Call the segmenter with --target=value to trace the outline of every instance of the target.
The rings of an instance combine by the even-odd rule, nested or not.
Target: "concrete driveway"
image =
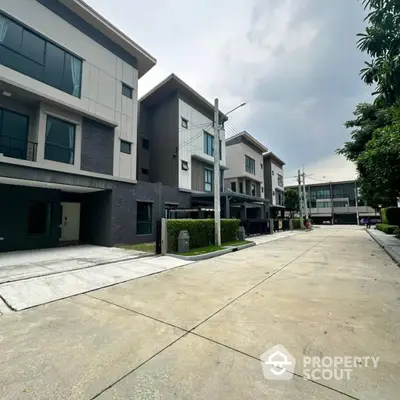
[[[400,388],[398,374],[400,363],[400,270],[385,253],[362,229],[327,229],[321,228],[309,233],[300,234],[213,259],[191,264],[162,273],[9,315],[0,317],[0,399],[152,399],[316,399],[398,399]],[[351,369],[350,379],[304,379],[303,356],[316,359],[335,357],[379,357],[377,368],[358,364]],[[277,344],[283,345],[296,359],[296,368],[289,381],[266,380],[263,374],[262,354]]]
[[[4,253],[0,253],[0,284],[34,277],[51,275],[67,271],[82,269],[93,266],[125,260],[137,258],[143,253],[138,251],[89,245],[81,245],[79,246],[73,246],[24,251],[19,251]]]

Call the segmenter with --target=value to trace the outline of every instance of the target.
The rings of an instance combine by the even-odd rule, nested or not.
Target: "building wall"
[[[271,160],[270,166],[271,164],[271,178],[272,190],[272,194],[278,190],[283,191],[284,191],[284,181],[282,186],[281,187],[278,183],[278,175],[281,175],[283,178],[283,167],[278,165],[272,161]],[[272,198],[272,205],[276,205],[277,203],[276,198],[277,200],[277,195],[273,195]]]
[[[178,187],[179,180],[178,163],[178,148],[179,144],[178,131],[178,99],[175,94],[166,101],[160,105],[156,109],[148,110],[151,114],[151,134],[149,137],[151,149],[150,154],[150,182],[160,182],[166,185]]]
[[[187,103],[183,99],[179,98],[179,109],[176,117],[179,128],[179,188],[191,190],[200,190],[195,188],[199,187],[198,182],[192,182],[193,173],[192,170],[192,163],[194,163],[193,167],[196,168],[196,162],[193,155],[203,158],[205,162],[214,163],[214,157],[204,152],[204,131],[214,136],[213,126],[211,116],[207,116]],[[225,131],[221,129],[220,134],[222,155],[221,160],[221,166],[226,166]],[[188,162],[189,170],[182,170],[181,165],[182,160]],[[181,126],[181,118],[188,120],[188,128],[186,129]],[[202,178],[204,183],[204,173]],[[196,180],[200,179],[198,176]]]
[[[260,183],[263,188],[264,186],[263,157],[261,152],[257,152],[242,142],[234,144],[226,146],[227,164],[228,170],[225,171],[224,178],[229,179],[239,177],[245,177],[256,181]],[[245,168],[245,157],[246,155],[255,160],[255,175],[247,172]]]
[[[270,160],[266,159],[264,161],[264,168],[263,166],[264,172],[264,187],[265,185],[264,192],[264,197],[270,201],[270,204],[272,204],[273,197],[272,192],[273,192],[272,185],[272,169]]]
[[[138,127],[137,150],[137,180],[142,181],[149,182],[150,180],[150,157],[153,145],[152,140],[152,134],[151,115],[149,111],[143,104],[139,104],[139,116]],[[149,149],[143,148],[143,140],[147,140],[149,144]],[[149,171],[148,174],[143,173],[143,169]]]
[[[83,118],[82,123],[82,134],[81,157],[81,169],[86,171],[104,174],[113,175],[114,142],[114,129],[108,126],[86,118]]]
[[[132,151],[132,155],[121,154],[119,143],[121,138],[136,145],[137,129],[137,92],[138,70],[111,52],[94,40],[36,1],[28,0],[2,0],[1,6],[2,10],[42,35],[50,39],[84,60],[82,68],[82,85],[81,98],[77,98],[20,73],[0,65],[0,74],[3,80],[15,86],[20,87],[57,104],[61,107],[75,110],[77,115],[82,114],[90,115],[104,122],[117,125],[115,129],[114,145],[113,170],[114,175],[130,179],[136,179],[136,152]],[[122,95],[122,81],[133,88],[133,100]]]

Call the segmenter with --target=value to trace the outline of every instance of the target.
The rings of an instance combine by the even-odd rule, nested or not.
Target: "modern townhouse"
[[[213,122],[214,106],[183,81],[175,75],[172,74],[140,99],[138,147],[138,179],[150,182],[160,182],[166,185],[177,187],[181,190],[193,193],[213,193],[214,157],[214,131]],[[225,139],[225,133],[223,128],[220,132],[219,149],[221,164],[221,179],[226,168]],[[225,117],[220,113],[220,123],[222,124]]]
[[[245,197],[241,196],[243,200],[241,207],[241,219],[253,218],[256,219],[263,219],[268,217],[268,209],[264,204],[264,164],[263,153],[268,152],[266,147],[252,136],[248,132],[244,131],[228,138],[226,141],[227,170],[225,171],[224,182],[225,189],[237,195],[245,195]],[[237,215],[237,211],[230,214]]]
[[[263,154],[264,164],[264,192],[265,198],[269,200],[270,208],[271,218],[283,217],[285,208],[284,199],[284,175],[283,168],[285,164],[281,159],[271,152]]]
[[[103,245],[144,241],[154,238],[155,216],[162,213],[162,202],[180,197],[179,191],[160,192],[159,188],[136,182],[137,98],[138,79],[155,65],[156,60],[128,37],[80,0],[2,0],[0,7],[0,251],[57,246],[64,243],[82,242]]]
[[[355,180],[344,181],[310,184],[306,184],[307,205],[310,216],[315,224],[356,224],[364,217],[369,217],[372,219],[380,219],[379,214],[372,208],[367,206],[364,202],[360,194]],[[296,190],[298,186],[287,186]]]

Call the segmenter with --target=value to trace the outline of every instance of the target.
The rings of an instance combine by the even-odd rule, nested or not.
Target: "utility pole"
[[[214,139],[213,143],[214,163],[214,210],[215,232],[215,246],[221,246],[220,204],[220,163],[219,144],[220,136],[219,113],[219,103],[217,97],[214,102]]]
[[[301,222],[301,226],[303,226],[303,218],[302,205],[302,201],[301,184],[301,178],[300,169],[298,169],[298,186],[299,204],[300,218]]]
[[[305,218],[308,219],[308,215],[307,198],[306,191],[305,180],[305,176],[306,176],[304,172],[304,164],[302,168],[303,172],[302,176],[303,178],[303,186],[304,204],[304,210]]]

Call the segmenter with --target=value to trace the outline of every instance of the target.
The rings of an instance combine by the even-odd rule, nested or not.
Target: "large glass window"
[[[212,156],[213,156],[213,145],[214,137],[210,134],[206,132],[204,132],[204,153],[209,155]]]
[[[75,133],[76,129],[75,125],[60,119],[50,116],[47,117],[45,152],[45,159],[68,164],[74,164],[75,148]]]
[[[315,200],[316,199],[330,199],[331,195],[330,194],[330,189],[317,189],[311,188],[311,199]]]
[[[277,176],[278,186],[282,187],[284,186],[283,183],[283,176],[279,174],[277,174]]]
[[[0,14],[0,64],[4,65],[19,72],[49,85],[63,91],[76,97],[80,97],[81,91],[82,61],[39,35],[20,25],[14,21]]]
[[[319,202],[315,203],[317,204],[317,208],[331,208],[331,202],[329,201],[327,202]]]
[[[22,159],[26,159],[27,157],[28,134],[29,124],[29,117],[12,111],[0,108],[0,153],[7,157]]]
[[[245,168],[246,172],[253,174],[255,174],[255,160],[251,158],[246,155],[245,158]]]
[[[152,205],[151,203],[143,202],[137,202],[137,235],[148,235],[152,234]]]
[[[210,192],[212,191],[213,177],[213,170],[208,168],[205,168],[204,171],[205,176],[204,177],[204,189],[206,192]]]
[[[347,201],[334,201],[334,207],[348,207],[349,205]]]

